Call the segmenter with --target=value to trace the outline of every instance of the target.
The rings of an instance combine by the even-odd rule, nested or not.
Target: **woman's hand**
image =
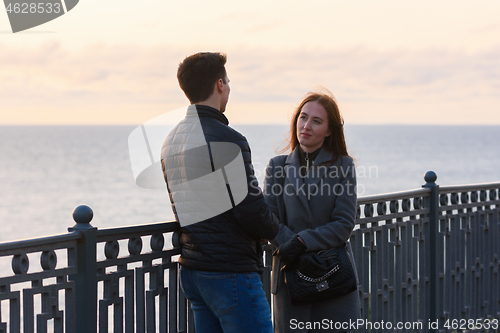
[[[303,253],[306,248],[305,244],[300,240],[298,236],[294,236],[289,240],[281,245],[280,245],[278,249],[274,251],[273,256],[278,256],[281,262],[286,266],[291,264]]]
[[[298,259],[297,265],[297,269],[303,274],[309,277],[316,278],[320,277],[325,274],[325,263],[318,253],[314,252],[309,252],[301,255]]]

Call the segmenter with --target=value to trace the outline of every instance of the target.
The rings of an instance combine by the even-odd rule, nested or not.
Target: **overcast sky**
[[[427,124],[500,124],[500,1],[409,1],[403,0],[317,1],[257,1],[81,0],[74,9],[53,21],[20,33],[12,34],[6,11],[0,11],[0,124],[139,124],[189,103],[178,86],[175,74],[179,63],[187,55],[200,51],[222,51],[228,54],[227,68],[232,90],[226,114],[231,123],[286,123],[291,110],[307,91],[321,85],[329,89],[338,100],[346,122],[369,124],[392,123]]]

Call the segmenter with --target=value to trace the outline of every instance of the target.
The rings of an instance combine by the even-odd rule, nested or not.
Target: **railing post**
[[[82,233],[82,238],[77,244],[76,254],[76,264],[78,273],[68,277],[75,282],[76,333],[95,333],[97,330],[97,294],[96,259],[97,228],[93,227],[90,223],[93,217],[93,212],[91,208],[87,206],[82,205],[75,208],[73,212],[73,217],[76,223],[73,227],[67,229],[71,232],[74,231]],[[75,263],[67,263],[71,265]]]
[[[437,178],[436,172],[429,171],[425,174],[424,179],[427,183],[421,187],[432,189],[429,197],[424,200],[424,208],[429,208],[430,250],[429,256],[430,266],[430,270],[429,275],[430,279],[429,283],[430,287],[430,322],[433,323],[439,319],[440,315],[440,310],[437,305],[439,304],[438,299],[440,296],[438,292],[439,276],[439,265],[438,256],[443,254],[438,252],[439,217],[439,186],[435,182]],[[430,331],[439,331],[431,329]]]

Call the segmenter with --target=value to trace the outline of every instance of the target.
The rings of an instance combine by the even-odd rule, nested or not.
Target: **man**
[[[218,53],[197,53],[186,58],[179,66],[177,76],[180,85],[190,102],[186,116],[169,134],[162,147],[162,166],[174,213],[182,228],[179,240],[182,251],[179,261],[181,265],[180,278],[184,294],[190,300],[195,317],[196,332],[273,332],[269,306],[258,274],[262,272],[262,239],[274,239],[279,229],[278,221],[267,207],[254,175],[249,146],[245,137],[230,127],[224,114],[230,93],[229,80],[225,69],[226,55]]]

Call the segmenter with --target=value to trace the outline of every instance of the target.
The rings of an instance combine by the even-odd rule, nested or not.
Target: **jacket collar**
[[[324,178],[331,164],[333,156],[333,154],[322,147],[314,162],[314,166],[310,169],[303,181],[299,171],[300,166],[299,155],[299,150],[297,146],[287,157],[285,161],[285,170],[286,176],[294,188],[296,193],[310,218],[312,218],[312,214],[309,208],[308,199],[308,189],[310,184],[318,184],[322,178]],[[326,167],[317,168],[323,163]]]
[[[318,155],[314,161],[314,165],[317,166],[323,164],[334,164],[335,161],[334,154],[331,152],[322,147]]]
[[[318,184],[322,178],[326,176],[328,170],[334,163],[334,154],[323,148],[321,148],[320,152],[314,161],[314,165],[312,167],[309,171],[304,180],[305,184]]]
[[[332,161],[332,157],[333,157],[332,153],[322,147],[320,151],[316,157],[314,161],[315,166]],[[300,154],[299,150],[299,146],[297,146],[288,156],[285,162],[285,165],[292,165],[296,167],[300,167],[299,154]]]
[[[228,120],[222,112],[212,107],[204,105],[193,104],[188,106],[188,108],[186,116],[188,116],[193,115],[196,111],[197,113],[199,118],[205,117],[209,118],[213,118],[217,120],[226,125],[230,124]]]

